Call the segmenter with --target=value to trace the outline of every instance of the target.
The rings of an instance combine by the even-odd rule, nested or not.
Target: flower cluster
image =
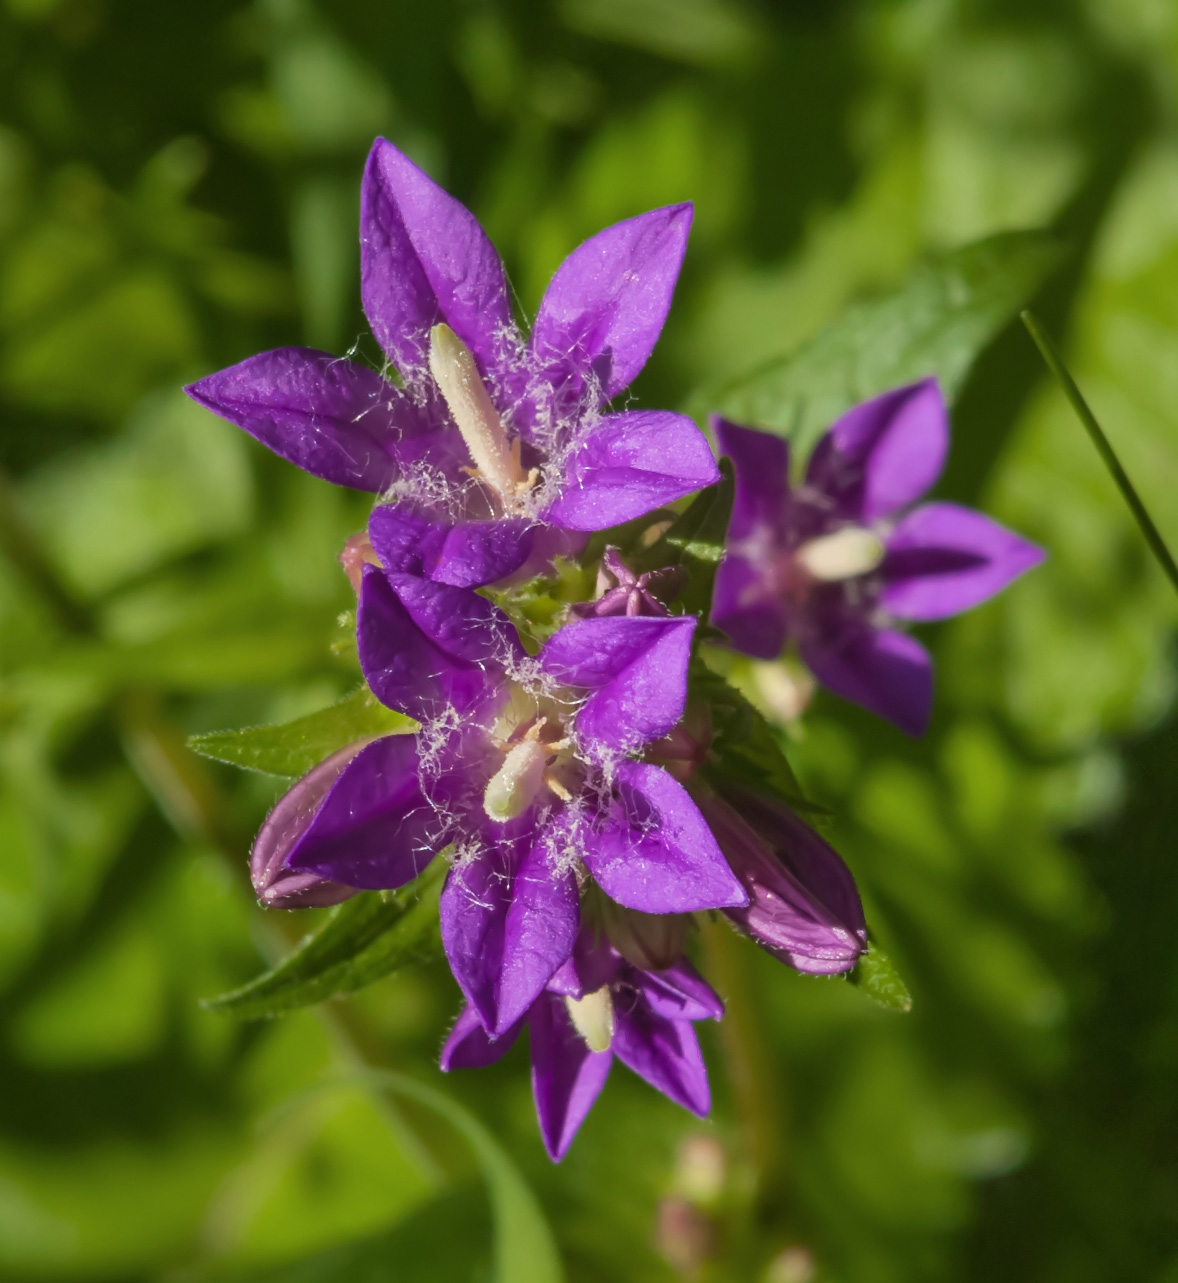
[[[449,861],[439,907],[442,943],[465,1004],[441,1054],[443,1069],[490,1064],[528,1027],[540,1132],[553,1159],[562,1157],[616,1058],[685,1108],[705,1114],[710,1094],[693,1022],[722,1017],[722,1002],[686,959],[692,914],[715,911],[794,969],[826,975],[850,970],[868,946],[862,907],[848,867],[781,795],[716,767],[711,707],[692,694],[700,659],[699,619],[675,607],[689,571],[657,553],[673,504],[722,481],[711,447],[693,422],[673,412],[611,409],[648,359],[669,310],[691,219],[691,206],[664,207],[605,229],[572,253],[553,277],[527,339],[515,324],[501,261],[474,217],[387,141],[376,141],[365,172],[361,199],[362,304],[389,365],[381,370],[303,347],[266,352],[193,384],[190,395],[316,477],[378,494],[366,533],[350,541],[342,559],[357,592],[357,650],[365,681],[379,702],[413,720],[416,731],[357,741],[324,760],[277,802],[252,851],[253,885],[264,904],[289,908],[336,904],[362,890],[405,887],[435,858]],[[924,650],[888,621],[938,618],[976,603],[1038,559],[1037,551],[980,515],[942,503],[909,508],[937,476],[948,431],[936,384],[929,381],[865,404],[841,419],[813,453],[803,485],[791,491],[785,442],[717,419],[716,444],[735,461],[735,504],[710,622],[735,650],[773,660],[792,639],[820,681],[917,733],[927,719],[932,684]],[[541,623],[527,614],[536,579],[552,578],[557,561],[596,577],[596,587]],[[610,530],[622,549],[590,536]]]

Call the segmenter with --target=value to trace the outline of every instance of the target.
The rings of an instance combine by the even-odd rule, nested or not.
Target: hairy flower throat
[[[500,419],[470,351],[449,326],[439,323],[430,330],[429,368],[468,449],[478,475],[497,495],[505,512],[516,513],[535,479],[525,476],[520,462],[519,443],[509,444]]]

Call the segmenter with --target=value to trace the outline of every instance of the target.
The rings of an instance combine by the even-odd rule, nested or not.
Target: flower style
[[[936,380],[929,379],[887,393],[850,410],[820,439],[809,460],[802,486],[790,489],[788,444],[776,437],[717,418],[712,423],[720,449],[733,460],[737,488],[726,550],[716,578],[712,620],[737,650],[761,659],[774,659],[791,639],[816,678],[835,693],[890,720],[912,736],[926,730],[932,703],[931,658],[916,639],[890,626],[892,620],[927,621],[949,617],[985,601],[1043,558],[1042,550],[978,512],[946,501],[914,505],[939,477],[948,448],[948,417]]]
[[[527,657],[508,618],[478,593],[411,576],[389,576],[371,564],[364,566],[358,614],[359,654],[365,677],[379,700],[420,723],[417,735],[392,735],[369,741],[344,762],[318,802],[282,800],[260,835],[261,862],[272,879],[311,876],[340,887],[391,888],[410,882],[443,847],[455,855],[441,898],[442,937],[456,980],[488,1031],[499,1033],[519,1019],[573,948],[579,923],[579,879],[588,873],[606,895],[626,907],[655,915],[743,905],[748,898],[684,787],[658,766],[633,759],[647,744],[670,731],[682,715],[694,618],[605,617],[574,621],[551,637],[536,657]],[[291,794],[317,792],[314,771]]]
[[[385,139],[377,139],[369,155],[361,191],[361,278],[363,306],[373,332],[402,385],[354,361],[298,346],[264,353],[192,384],[188,394],[304,470],[336,484],[377,492],[391,501],[374,511],[369,536],[385,568],[464,587],[490,583],[576,544],[584,532],[617,526],[718,480],[718,471],[705,439],[690,419],[665,411],[606,412],[606,403],[624,390],[643,367],[663,326],[685,249],[693,208],[684,204],[658,209],[609,227],[575,250],[553,276],[526,344],[513,320],[502,262],[474,216]]]
[[[448,1037],[440,1059],[443,1070],[490,1065],[506,1054],[524,1024],[529,1028],[533,1089],[542,1138],[552,1160],[561,1160],[604,1085],[615,1057],[676,1103],[698,1115],[706,1116],[711,1103],[705,1067],[692,1021],[721,1018],[724,1004],[685,959],[659,972],[642,970],[626,961],[613,947],[583,928],[572,956],[557,970],[525,1015],[498,1038],[489,1037],[474,1008],[466,1007]]]

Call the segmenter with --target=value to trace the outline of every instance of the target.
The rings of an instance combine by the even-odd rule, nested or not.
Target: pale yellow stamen
[[[509,444],[501,422],[469,349],[446,324],[437,324],[430,331],[429,368],[470,453],[477,476],[495,492],[506,511],[518,511],[521,497],[533,482],[523,473],[518,440]]]
[[[801,545],[794,554],[795,563],[814,579],[827,582],[839,582],[869,573],[880,566],[885,554],[885,544],[874,531],[861,527],[850,526],[816,538]]]
[[[484,797],[484,811],[494,821],[505,822],[523,813],[545,785],[544,778],[550,754],[548,748],[536,739],[525,738],[510,747],[500,768],[486,786]]]
[[[565,1003],[570,1019],[590,1050],[594,1052],[603,1052],[609,1050],[615,1030],[614,1010],[611,993],[607,985],[579,999],[565,996]]]

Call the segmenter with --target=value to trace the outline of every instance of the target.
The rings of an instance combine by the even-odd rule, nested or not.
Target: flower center
[[[519,438],[510,443],[471,352],[449,326],[439,323],[430,330],[429,368],[472,458],[475,475],[495,493],[505,513],[518,514],[537,479],[536,472],[525,475],[521,465]]]
[[[870,573],[882,563],[886,550],[883,540],[872,530],[856,526],[848,526],[828,534],[820,536],[803,543],[793,554],[794,564],[801,569],[812,579],[824,582],[840,582]]]
[[[508,705],[492,732],[492,741],[504,754],[503,761],[485,787],[483,801],[485,814],[494,821],[504,823],[524,813],[543,792],[550,792],[563,801],[570,801],[572,794],[569,785],[575,782],[568,776],[573,750],[573,740],[563,733],[563,711],[553,700],[543,699],[545,715],[541,714],[537,701],[521,689],[516,688]]]
[[[570,1019],[591,1052],[603,1052],[609,1050],[615,1030],[614,1007],[610,990],[608,985],[578,999],[566,996],[564,1000]]]

